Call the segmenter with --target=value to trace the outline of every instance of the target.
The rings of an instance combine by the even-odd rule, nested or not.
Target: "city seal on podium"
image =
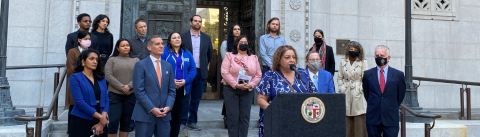
[[[316,123],[320,122],[323,118],[325,114],[325,106],[322,101],[319,98],[315,97],[308,97],[303,103],[301,108],[301,112],[303,117],[307,122],[312,123]]]

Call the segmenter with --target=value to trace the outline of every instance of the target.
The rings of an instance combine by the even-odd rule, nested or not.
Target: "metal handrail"
[[[429,123],[425,123],[425,137],[430,137],[430,133],[431,129],[433,129],[435,125],[435,119],[443,117],[440,115],[433,114],[427,113],[417,113],[405,106],[405,105],[402,104],[400,105],[401,109],[400,113],[401,115],[401,137],[406,137],[406,111],[407,111],[411,114],[416,117],[428,118],[432,118],[433,119],[433,123],[431,127]]]
[[[55,68],[53,67],[59,68],[67,66],[64,64],[47,64],[45,65],[32,65],[16,66],[8,66],[7,65],[6,70],[23,69],[27,69],[40,68]]]
[[[416,87],[420,86],[420,82],[422,81],[439,82],[441,83],[458,84],[462,85],[462,89],[461,87],[460,90],[460,119],[465,119],[465,112],[464,108],[465,92],[466,94],[466,118],[467,120],[471,120],[471,90],[466,86],[480,86],[480,82],[461,81],[455,80],[439,79],[433,78],[417,77],[413,77],[413,80],[418,80],[419,82],[419,83]],[[463,85],[465,85],[465,89],[463,86]]]
[[[34,117],[27,115],[15,115],[13,118],[18,121],[32,121],[45,120],[49,119],[50,116],[53,109],[55,103],[58,99],[59,92],[61,88],[66,75],[67,71],[65,68],[62,73],[62,75],[55,91],[55,95],[54,95],[49,107],[49,108],[46,115],[44,116],[38,117]]]
[[[432,78],[418,77],[414,76],[413,79],[414,80],[424,81],[437,82],[445,83],[456,84],[467,85],[480,86],[480,82],[476,82],[462,81],[453,80],[441,79]]]
[[[416,117],[429,118],[441,118],[442,116],[440,115],[428,113],[417,113],[405,106],[406,105],[401,104],[401,106],[399,107],[403,108],[411,114]]]

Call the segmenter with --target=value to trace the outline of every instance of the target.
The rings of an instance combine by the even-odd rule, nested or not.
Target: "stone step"
[[[215,129],[202,129],[201,131],[197,131],[187,130],[185,131],[188,132],[188,136],[184,136],[185,135],[185,133],[181,134],[182,136],[179,135],[179,137],[228,137],[228,130],[226,129],[219,129],[213,128]],[[248,132],[248,137],[258,137],[258,133],[259,129],[257,128],[250,128]]]
[[[179,137],[228,137],[228,130],[226,129],[203,129],[200,131],[184,130],[180,132]],[[54,130],[48,134],[48,137],[66,137],[69,135],[65,133],[68,131],[66,130]],[[258,137],[258,128],[250,128],[248,132],[248,137]],[[128,137],[135,137],[135,131],[131,132],[130,133]]]
[[[224,128],[224,124],[223,120],[212,120],[208,121],[198,121],[197,125],[203,129],[209,129],[216,128],[220,129]],[[57,122],[53,122],[52,126],[52,130],[67,130],[67,121],[59,121]],[[258,128],[259,122],[258,120],[251,119],[249,124],[250,128]],[[187,129],[189,129],[188,126]]]

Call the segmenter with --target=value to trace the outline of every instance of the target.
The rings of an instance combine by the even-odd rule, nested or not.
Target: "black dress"
[[[73,122],[69,125],[71,126],[69,133],[69,137],[88,137],[93,134],[92,133],[92,128],[95,124],[99,123],[99,119],[95,118],[92,120],[83,119],[83,118],[73,115],[71,115],[72,120],[70,121]],[[99,99],[101,95],[101,90],[98,81],[95,79],[93,84],[90,80],[88,80],[91,85],[93,88],[95,95],[95,99]],[[106,125],[103,130],[103,134],[99,136],[102,137],[107,137],[108,135],[108,129]],[[100,111],[100,105],[98,102],[96,106],[95,105],[96,112],[102,114]]]

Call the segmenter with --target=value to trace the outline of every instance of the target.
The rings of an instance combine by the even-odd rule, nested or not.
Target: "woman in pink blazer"
[[[260,81],[262,75],[260,66],[256,55],[252,55],[248,48],[248,41],[246,37],[242,35],[235,40],[232,52],[227,52],[224,59],[222,63],[221,73],[223,78],[222,83],[224,83],[224,96],[227,119],[228,134],[232,137],[246,137],[248,133],[248,130],[250,118],[251,105],[253,97],[253,93],[252,91]],[[242,79],[237,79],[240,77]]]

